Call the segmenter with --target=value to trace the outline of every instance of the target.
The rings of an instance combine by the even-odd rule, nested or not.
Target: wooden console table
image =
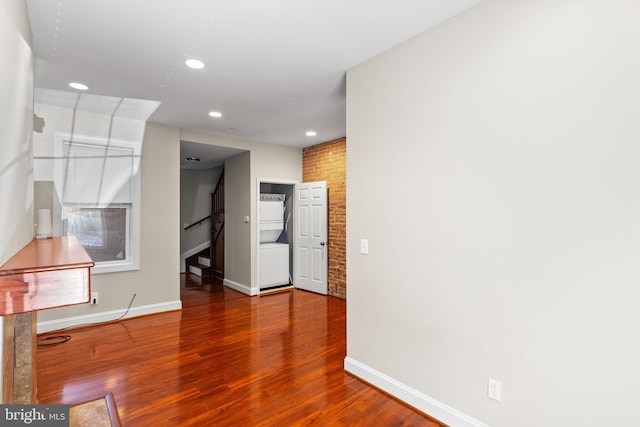
[[[75,237],[55,237],[50,239],[33,240],[4,264],[0,268],[0,316],[3,316],[3,358],[2,362],[3,378],[2,403],[35,403],[36,394],[35,353],[37,347],[36,342],[36,312],[40,310],[90,302],[90,269],[95,264]]]

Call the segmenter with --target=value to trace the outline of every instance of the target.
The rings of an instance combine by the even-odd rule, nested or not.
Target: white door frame
[[[259,269],[260,261],[260,246],[259,220],[260,198],[260,188],[263,183],[273,184],[290,185],[294,187],[302,181],[298,180],[290,180],[274,178],[270,178],[258,177],[257,180],[255,205],[256,207],[256,217],[253,222],[255,241],[255,247],[254,247],[256,263],[255,262],[256,272],[255,282],[257,293],[255,294],[260,294],[260,287],[259,283],[260,273]],[[293,246],[293,241],[288,243]],[[295,187],[294,189],[294,195],[295,193]]]

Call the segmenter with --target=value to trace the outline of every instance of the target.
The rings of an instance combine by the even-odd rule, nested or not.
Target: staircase
[[[186,259],[187,274],[192,274],[200,277],[204,279],[211,277],[211,261],[209,257],[209,248],[207,248],[197,254],[191,256]]]
[[[196,276],[200,278],[202,284],[213,281],[219,283],[223,282],[224,276],[224,169],[211,196],[211,216],[200,221],[211,218],[211,228],[210,247],[203,250],[196,254],[189,257],[185,260],[186,272],[187,277]]]

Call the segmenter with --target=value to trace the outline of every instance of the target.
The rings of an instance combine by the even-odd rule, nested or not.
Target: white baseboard
[[[348,372],[377,387],[411,406],[452,427],[488,427],[487,425],[464,414],[378,371],[347,356],[344,361],[344,369]]]
[[[210,243],[211,242],[207,241],[187,251],[186,251],[180,255],[180,273],[185,273],[186,271],[186,258],[187,258],[198,253],[203,250],[210,247]]]
[[[117,319],[128,311],[126,309],[115,310],[96,313],[87,315],[77,316],[41,322],[37,322],[37,333],[47,332],[81,325],[105,322],[111,321]],[[182,304],[180,300],[176,300],[163,303],[132,307],[124,318],[128,318],[168,311],[181,310]]]
[[[252,288],[247,286],[230,280],[225,278],[223,281],[223,284],[228,287],[240,292],[246,295],[253,296],[258,295],[259,293],[259,289],[257,288]]]

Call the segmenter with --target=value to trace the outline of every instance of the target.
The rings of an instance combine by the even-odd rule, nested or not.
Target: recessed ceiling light
[[[218,118],[222,117],[222,113],[215,111],[211,111],[210,113],[209,111],[209,116],[216,118]]]
[[[206,66],[205,65],[202,61],[195,59],[187,59],[185,62],[185,64],[189,67],[193,69],[202,69]]]
[[[307,131],[306,134],[306,136],[313,137],[311,136],[316,136],[317,134],[317,132],[315,131]]]
[[[78,90],[85,91],[89,89],[87,85],[80,83],[76,82],[73,82],[69,83],[69,85],[70,87]]]

